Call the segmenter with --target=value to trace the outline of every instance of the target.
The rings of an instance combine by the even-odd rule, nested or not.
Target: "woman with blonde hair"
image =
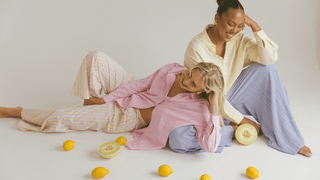
[[[188,125],[192,125],[196,128],[198,141],[202,148],[208,152],[215,152],[220,142],[222,119],[219,115],[223,114],[224,100],[223,92],[224,82],[220,68],[212,63],[199,63],[190,70],[176,63],[166,65],[161,68],[146,78],[135,80],[120,66],[107,55],[99,51],[92,51],[87,54],[81,66],[73,87],[73,95],[78,96],[84,100],[84,106],[53,110],[26,109],[20,108],[6,108],[0,107],[0,117],[10,117],[12,116],[22,118],[17,124],[18,129],[24,131],[53,132],[69,132],[75,130],[89,130],[100,131],[108,133],[116,133],[132,131],[134,140],[127,143],[127,148],[135,150],[150,150],[161,149],[166,145],[169,133],[174,129],[180,126]]]
[[[304,139],[299,131],[291,112],[289,105],[289,101],[286,89],[278,71],[273,63],[278,59],[277,44],[270,39],[256,22],[246,15],[243,7],[238,0],[216,0],[219,6],[215,18],[215,23],[207,25],[202,32],[191,40],[186,50],[184,64],[187,68],[191,68],[200,62],[211,62],[220,67],[225,81],[224,94],[227,94],[225,110],[226,114],[224,115],[226,127],[229,131],[229,135],[225,137],[226,146],[231,146],[232,142],[232,131],[229,122],[235,130],[237,125],[246,124],[250,124],[256,127],[257,131],[264,134],[268,139],[267,144],[271,147],[283,152],[290,154],[295,154],[299,153],[308,157],[312,156],[312,152],[304,143]],[[169,136],[172,149],[180,153],[191,153],[204,152],[196,140],[195,130],[193,126],[184,126],[173,130]],[[245,26],[251,27],[254,35],[253,38],[245,34],[241,33]],[[259,124],[255,123],[246,117],[252,116]]]

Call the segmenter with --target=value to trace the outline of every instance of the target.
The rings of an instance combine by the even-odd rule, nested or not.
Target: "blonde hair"
[[[198,71],[203,77],[203,88],[204,92],[200,93],[197,98],[203,99],[207,99],[209,102],[208,95],[209,97],[208,91],[212,91],[217,94],[218,98],[214,98],[213,114],[221,116],[220,117],[220,126],[224,127],[223,116],[225,115],[224,106],[225,98],[223,92],[224,94],[224,80],[220,67],[212,63],[208,62],[201,62],[196,65],[196,66],[189,70],[189,75],[191,74],[192,70],[198,70]]]

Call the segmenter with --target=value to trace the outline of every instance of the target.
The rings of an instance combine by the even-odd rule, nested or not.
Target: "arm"
[[[249,17],[250,16],[245,15],[245,24],[249,26],[252,30],[254,32],[260,31],[261,29],[261,27],[253,20]]]
[[[245,21],[246,25],[247,25],[252,29],[255,38],[252,38],[248,36],[244,37],[244,39],[246,51],[245,53],[246,61],[255,62],[266,65],[272,64],[274,62],[278,59],[278,52],[277,54],[278,45],[269,38],[268,37],[257,23],[248,16],[246,14]]]
[[[204,150],[211,153],[215,152],[219,145],[221,137],[221,128],[219,124],[219,116],[212,114],[210,112],[209,123],[207,127],[203,127],[195,126],[196,130],[197,138],[199,143]]]
[[[213,93],[212,90],[209,94],[208,99],[209,103],[210,115],[209,123],[206,128],[196,127],[197,136],[199,144],[208,152],[215,152],[220,142],[221,136],[220,117],[213,114],[220,114],[215,107],[217,107],[216,104],[219,104],[218,93]]]
[[[224,107],[225,113],[223,117],[230,121],[234,122],[234,123],[238,124],[243,120],[244,116],[245,115],[241,115],[243,114],[241,113],[236,109],[235,109],[231,103],[228,102],[230,101],[225,100]]]

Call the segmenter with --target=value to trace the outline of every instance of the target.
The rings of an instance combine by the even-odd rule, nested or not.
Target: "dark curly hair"
[[[237,0],[217,0],[217,4],[219,5],[217,12],[221,18],[222,14],[226,13],[231,9],[240,9],[244,11],[244,9],[240,2]]]

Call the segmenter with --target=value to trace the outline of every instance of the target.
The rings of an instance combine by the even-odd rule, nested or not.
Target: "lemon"
[[[169,176],[172,172],[173,174],[173,171],[169,165],[161,165],[158,170],[159,174],[163,176]]]
[[[246,172],[247,176],[253,179],[260,177],[259,176],[259,172],[256,168],[251,166],[252,167],[248,167],[246,170]]]
[[[256,141],[257,137],[257,132],[254,126],[253,126],[249,124],[241,124],[237,129],[235,133],[235,136],[239,143],[243,144],[244,145],[249,145]]]
[[[121,136],[117,138],[116,141],[120,146],[125,145],[127,141],[126,137],[122,136]]]
[[[211,180],[211,177],[209,175],[205,174],[203,174],[200,178],[199,180]]]
[[[68,151],[74,148],[75,142],[71,140],[68,140],[64,142],[63,145],[63,149],[66,151]]]
[[[103,167],[96,167],[96,168],[92,170],[92,176],[97,179],[103,178],[105,175],[109,173],[109,170],[108,170]]]

